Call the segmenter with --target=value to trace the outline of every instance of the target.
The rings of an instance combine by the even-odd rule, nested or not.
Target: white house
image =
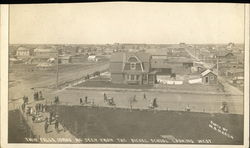
[[[95,55],[92,55],[88,57],[88,61],[95,61],[95,62],[99,60]]]
[[[19,47],[16,52],[16,56],[19,58],[28,57],[31,55],[31,50],[23,47]]]

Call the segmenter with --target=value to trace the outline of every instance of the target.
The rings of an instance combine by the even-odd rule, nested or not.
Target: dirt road
[[[29,97],[30,99],[34,97],[33,96],[34,89],[30,89],[33,88],[38,88],[38,89],[43,91],[44,93],[53,91],[55,90],[47,89],[47,87],[51,85],[55,85],[56,81],[56,73],[50,72],[51,73],[45,72],[22,72],[20,73],[9,73],[9,84],[10,82],[9,89],[9,102],[12,101],[20,99],[22,103],[22,97],[25,95]],[[92,73],[96,71],[100,71],[108,69],[109,65],[108,63],[96,63],[88,65],[84,64],[80,64],[69,66],[66,67],[68,68],[63,68],[59,69],[59,83],[73,80],[81,77],[90,73]],[[18,103],[18,101],[15,102]]]

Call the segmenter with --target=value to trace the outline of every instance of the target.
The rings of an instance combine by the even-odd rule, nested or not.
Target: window
[[[128,62],[138,62],[138,61],[136,57],[130,57],[128,60]]]
[[[210,80],[214,80],[214,76],[210,76]]]
[[[131,80],[134,80],[134,75],[130,75],[131,77],[130,76]]]
[[[136,63],[130,63],[130,68],[131,70],[135,70],[136,68]]]
[[[139,80],[139,75],[136,75],[136,80]]]

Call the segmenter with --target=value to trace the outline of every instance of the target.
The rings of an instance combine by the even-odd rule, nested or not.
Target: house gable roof
[[[208,69],[206,70],[205,71],[201,73],[202,78],[203,77],[210,73],[214,74],[215,75],[217,74],[212,73],[214,72],[209,69]]]
[[[150,59],[151,55],[147,53],[143,52],[118,52],[114,54],[111,57],[110,61],[113,62],[124,62],[128,60],[129,58],[134,56],[138,58],[141,62],[150,62]]]
[[[31,50],[23,47],[20,47],[16,50],[19,51],[26,51],[29,50],[27,51]]]
[[[147,53],[141,52],[136,52],[138,53],[132,52],[117,52],[112,55],[110,61],[110,69],[111,73],[122,73],[123,71],[124,66],[125,62],[127,62],[129,58],[134,56],[134,57],[138,58],[141,63],[142,61],[142,67],[143,65],[144,72],[149,72],[149,68],[150,60],[151,55]]]

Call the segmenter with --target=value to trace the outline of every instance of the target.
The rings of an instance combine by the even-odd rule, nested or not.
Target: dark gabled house
[[[138,85],[147,84],[154,84],[156,79],[155,78],[155,72],[151,71],[150,65],[151,55],[147,53],[143,52],[120,52],[113,54],[111,57],[110,63],[111,81],[113,83],[133,84],[140,84]]]
[[[202,82],[205,84],[209,84],[209,85],[213,84],[217,84],[218,80],[217,82],[217,76],[214,72],[209,69],[205,70],[205,71],[201,73]]]

